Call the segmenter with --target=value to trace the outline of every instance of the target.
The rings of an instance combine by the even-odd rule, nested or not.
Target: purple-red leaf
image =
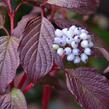
[[[97,73],[95,69],[91,68],[79,68],[74,71],[72,70],[67,70],[67,72],[66,77],[68,90],[75,96],[77,100],[80,104],[80,105],[86,109],[109,109],[109,82],[105,77],[98,73]]]
[[[17,67],[18,67],[19,63],[19,57],[17,51],[18,46],[19,42],[19,40],[14,37],[10,36],[2,36],[4,37],[0,37],[0,93],[4,93],[7,87],[12,81],[15,76]]]
[[[2,7],[6,8],[7,6],[4,2],[0,1],[0,7]]]
[[[24,69],[28,74],[30,79],[34,81],[35,82],[41,77],[45,76],[51,69],[53,65],[53,56],[52,45],[54,37],[54,31],[55,31],[53,26],[52,25],[46,18],[42,17],[38,17],[31,19],[26,26],[25,30],[24,30],[22,39],[20,44],[19,49],[21,64],[22,64]]]
[[[91,14],[97,10],[95,9],[99,6],[99,2],[101,1],[97,0],[48,0],[47,2],[50,4],[58,6],[67,8],[72,9],[74,10],[72,11],[75,11],[81,14]]]
[[[0,109],[11,109],[11,101],[10,103],[11,97],[9,92],[8,94],[0,95]]]
[[[2,95],[0,95],[0,109],[27,109],[27,106],[24,95],[23,94],[20,90],[16,89],[13,89],[10,93]]]
[[[25,28],[29,20],[30,20],[35,17],[37,16],[33,14],[29,14],[29,15],[24,16],[18,24],[16,28],[15,28],[13,32],[13,36],[17,37],[17,38],[21,39]]]

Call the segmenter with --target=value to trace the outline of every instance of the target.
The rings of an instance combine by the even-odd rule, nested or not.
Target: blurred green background
[[[107,46],[108,48],[109,46],[109,0],[101,0],[101,2],[100,6],[97,11],[94,15],[90,16],[89,20],[87,22],[88,26],[96,33],[98,34],[98,35],[104,42]],[[56,88],[54,88],[51,99],[49,106],[49,109],[81,109],[77,103],[76,104],[75,98],[73,98],[69,92],[65,90],[59,90]],[[42,90],[43,86],[40,84],[33,88],[25,95],[28,103],[28,109],[41,109],[41,104]],[[108,64],[108,62],[103,58],[93,58],[92,60],[91,58],[88,64],[88,65],[94,67],[98,69],[105,69]],[[15,18],[15,26],[17,26],[17,23],[21,20],[22,16],[26,15],[27,14],[33,9],[32,5],[30,6],[22,5],[22,6],[18,12]],[[69,9],[68,14],[69,18],[72,19],[77,19],[82,20],[83,18],[83,17],[77,14],[70,10]],[[57,78],[64,88],[65,86],[66,88],[65,83],[65,78],[63,74],[63,72],[59,72],[57,76]],[[4,13],[6,17],[6,22],[5,24],[7,29],[9,30],[10,26],[10,23],[9,18],[6,11],[4,11]],[[12,4],[14,9],[20,2],[20,0],[13,0],[13,2]],[[69,68],[69,66],[71,67],[72,65],[69,63],[65,63]],[[2,36],[4,34],[3,31],[0,31],[0,36]],[[73,67],[77,67],[75,66],[73,66]],[[57,16],[59,15],[58,13]]]

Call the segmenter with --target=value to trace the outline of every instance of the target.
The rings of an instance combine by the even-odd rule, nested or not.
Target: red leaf
[[[24,95],[23,94],[20,90],[16,89],[13,89],[12,92],[8,93],[9,94],[0,95],[0,109],[27,109],[27,107]]]
[[[15,76],[17,67],[18,67],[19,63],[19,57],[17,52],[17,48],[18,46],[19,40],[14,37],[10,36],[2,36],[4,37],[0,37],[0,93],[6,92],[5,91],[7,87],[12,81]]]
[[[97,0],[48,0],[47,2],[50,4],[62,7],[73,9],[73,11],[75,11],[81,14],[93,14],[91,13],[95,12],[96,8],[99,6],[99,2],[101,1]]]
[[[100,74],[97,73],[95,69],[91,68],[79,68],[74,71],[71,70],[67,70],[68,73],[66,74],[67,82],[67,86],[69,91],[75,96],[77,100],[80,104],[80,105],[86,109],[109,109],[109,82],[105,77]]]
[[[23,34],[23,37],[20,44],[19,48],[21,64],[22,64],[24,69],[28,74],[30,79],[31,79],[35,82],[41,77],[42,77],[48,73],[51,69],[53,65],[53,57],[52,46],[54,35],[54,31],[55,31],[53,26],[52,25],[46,18],[37,17],[32,19],[28,22],[28,23]]]

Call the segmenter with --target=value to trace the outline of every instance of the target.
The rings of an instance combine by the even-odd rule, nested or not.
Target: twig
[[[42,109],[48,109],[48,105],[51,97],[52,91],[52,87],[49,85],[45,85],[43,89],[43,94],[42,105]]]
[[[4,31],[8,37],[9,35],[10,37],[9,33],[5,27],[1,26],[0,29],[4,30]]]

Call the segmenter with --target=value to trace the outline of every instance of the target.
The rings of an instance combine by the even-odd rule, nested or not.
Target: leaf
[[[14,37],[10,36],[2,36],[4,37],[0,37],[0,93],[4,93],[7,87],[12,81],[15,76],[17,67],[18,67],[19,63],[19,58],[17,50],[18,46],[19,40]]]
[[[97,72],[95,69],[91,68],[79,68],[74,71],[72,70],[67,70],[68,73],[66,75],[67,86],[69,91],[74,95],[81,106],[82,107],[86,109],[109,109],[109,82],[105,77],[98,73]]]
[[[16,28],[14,30],[12,34],[14,36],[20,39],[22,38],[24,30],[29,20],[30,20],[35,17],[36,17],[36,15],[30,14],[25,16],[24,16],[18,24]]]
[[[4,2],[0,1],[0,7],[2,7],[6,8],[7,6]]]
[[[60,6],[61,7],[73,9],[73,11],[75,11],[81,14],[91,14],[95,12],[97,7],[99,6],[100,1],[98,0],[49,0],[46,2],[52,5]]]
[[[0,109],[11,109],[11,101],[10,103],[11,97],[9,92],[8,94],[0,95]]]
[[[24,95],[23,94],[19,89],[13,89],[11,93],[11,97],[12,101],[11,100],[12,105],[12,109],[27,109],[27,106]]]
[[[22,40],[21,40],[20,44],[19,49],[21,64],[22,64],[25,71],[26,72],[27,72],[30,79],[35,82],[40,78],[44,76],[52,69],[53,63],[53,56],[52,45],[54,37],[54,31],[55,31],[53,26],[52,25],[46,18],[42,17],[38,17],[31,19],[28,23],[23,34]]]
[[[2,95],[0,95],[0,109],[27,109],[27,106],[24,95],[23,94],[19,89],[13,89],[10,93]]]

